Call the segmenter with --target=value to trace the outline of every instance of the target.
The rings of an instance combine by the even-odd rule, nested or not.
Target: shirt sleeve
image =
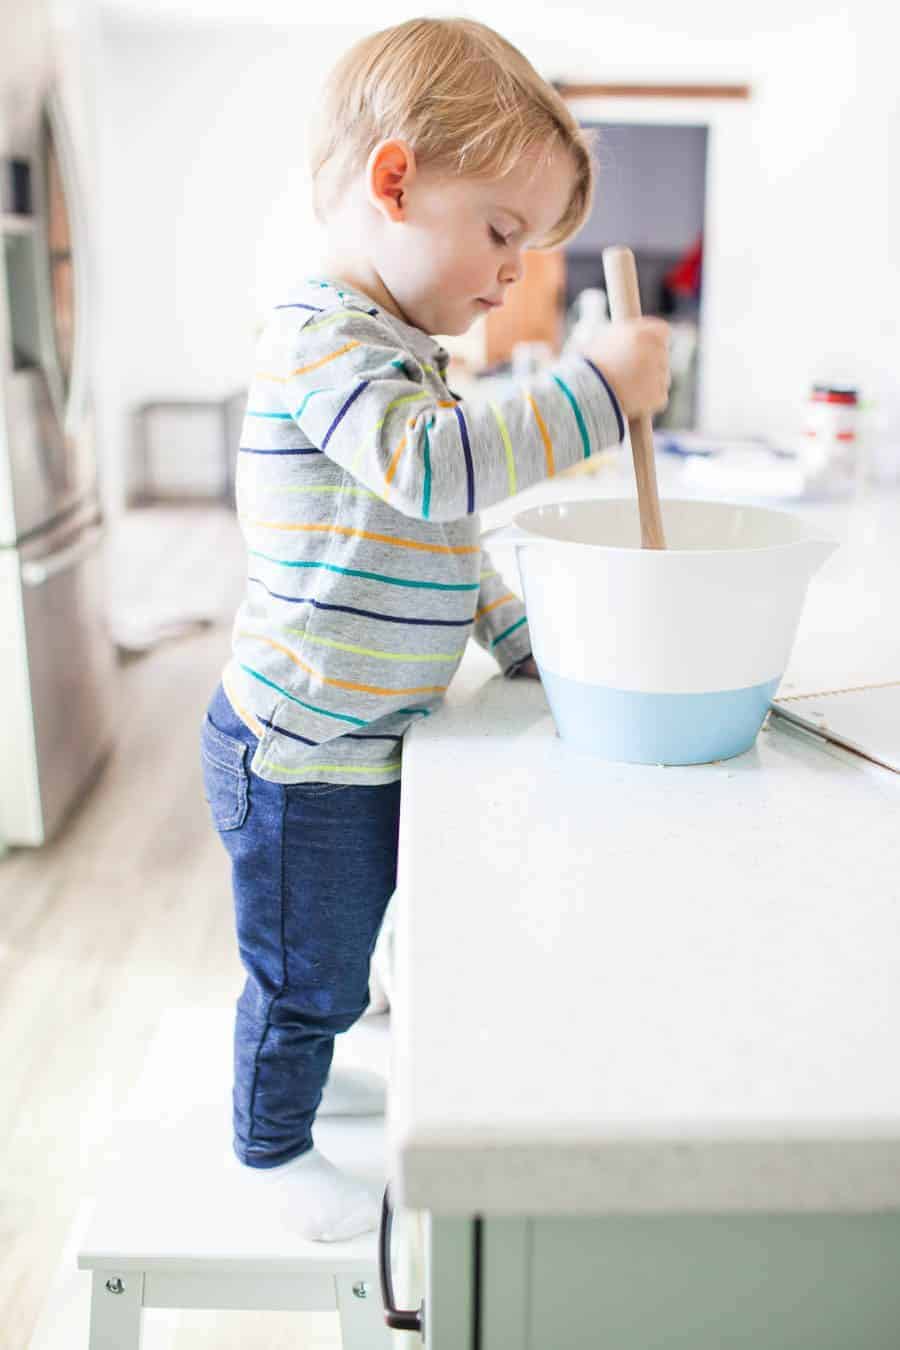
[[[504,675],[511,673],[513,668],[533,653],[524,604],[518,595],[511,591],[495,568],[492,559],[486,550],[482,550],[481,561],[480,586],[472,636],[477,644],[494,656]]]
[[[384,318],[347,307],[288,329],[283,316],[272,320],[267,342],[260,343],[261,359],[269,368],[256,371],[255,389],[276,411],[258,411],[261,416],[286,416],[294,421],[311,443],[403,515],[435,521],[456,520],[503,500],[625,438],[625,428],[620,407],[604,375],[587,357],[571,354],[525,381],[511,381],[490,399],[441,397],[427,381],[423,365]]]

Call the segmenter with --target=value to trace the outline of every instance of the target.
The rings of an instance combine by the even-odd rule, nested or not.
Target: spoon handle
[[[652,421],[649,413],[628,420],[637,487],[642,547],[660,549],[666,548],[659,501],[655,465]],[[641,305],[636,267],[632,249],[622,246],[604,248],[602,255],[610,308],[610,317],[614,321],[641,317]]]

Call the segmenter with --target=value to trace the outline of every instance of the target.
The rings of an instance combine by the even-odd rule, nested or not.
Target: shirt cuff
[[[503,673],[505,677],[513,677],[517,675],[521,666],[527,661],[533,657],[533,653],[530,651],[523,656],[518,658],[509,666],[505,669]]]

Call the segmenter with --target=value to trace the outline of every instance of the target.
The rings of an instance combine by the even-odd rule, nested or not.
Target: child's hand
[[[660,318],[642,318],[619,321],[606,326],[602,335],[593,340],[585,354],[598,366],[610,382],[627,420],[660,412],[667,406],[670,382],[669,349],[671,326]]]
[[[533,678],[540,679],[539,671],[533,657],[528,657],[517,667],[512,677],[513,678],[524,675]]]

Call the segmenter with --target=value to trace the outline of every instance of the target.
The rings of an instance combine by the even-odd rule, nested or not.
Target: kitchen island
[[[900,1338],[900,927],[900,776],[770,715],[753,749],[734,759],[704,766],[664,767],[604,763],[559,740],[539,682],[503,679],[490,656],[471,646],[441,710],[405,738],[389,1160],[398,1204],[428,1213],[426,1340],[433,1350],[561,1350],[608,1345],[619,1350],[769,1346],[895,1350]],[[900,678],[897,578],[900,574],[900,496],[884,494],[847,506],[802,507],[845,545],[814,581],[784,690]],[[570,481],[482,516],[485,528],[540,500],[604,492],[604,484]],[[502,570],[517,585],[511,555]]]

